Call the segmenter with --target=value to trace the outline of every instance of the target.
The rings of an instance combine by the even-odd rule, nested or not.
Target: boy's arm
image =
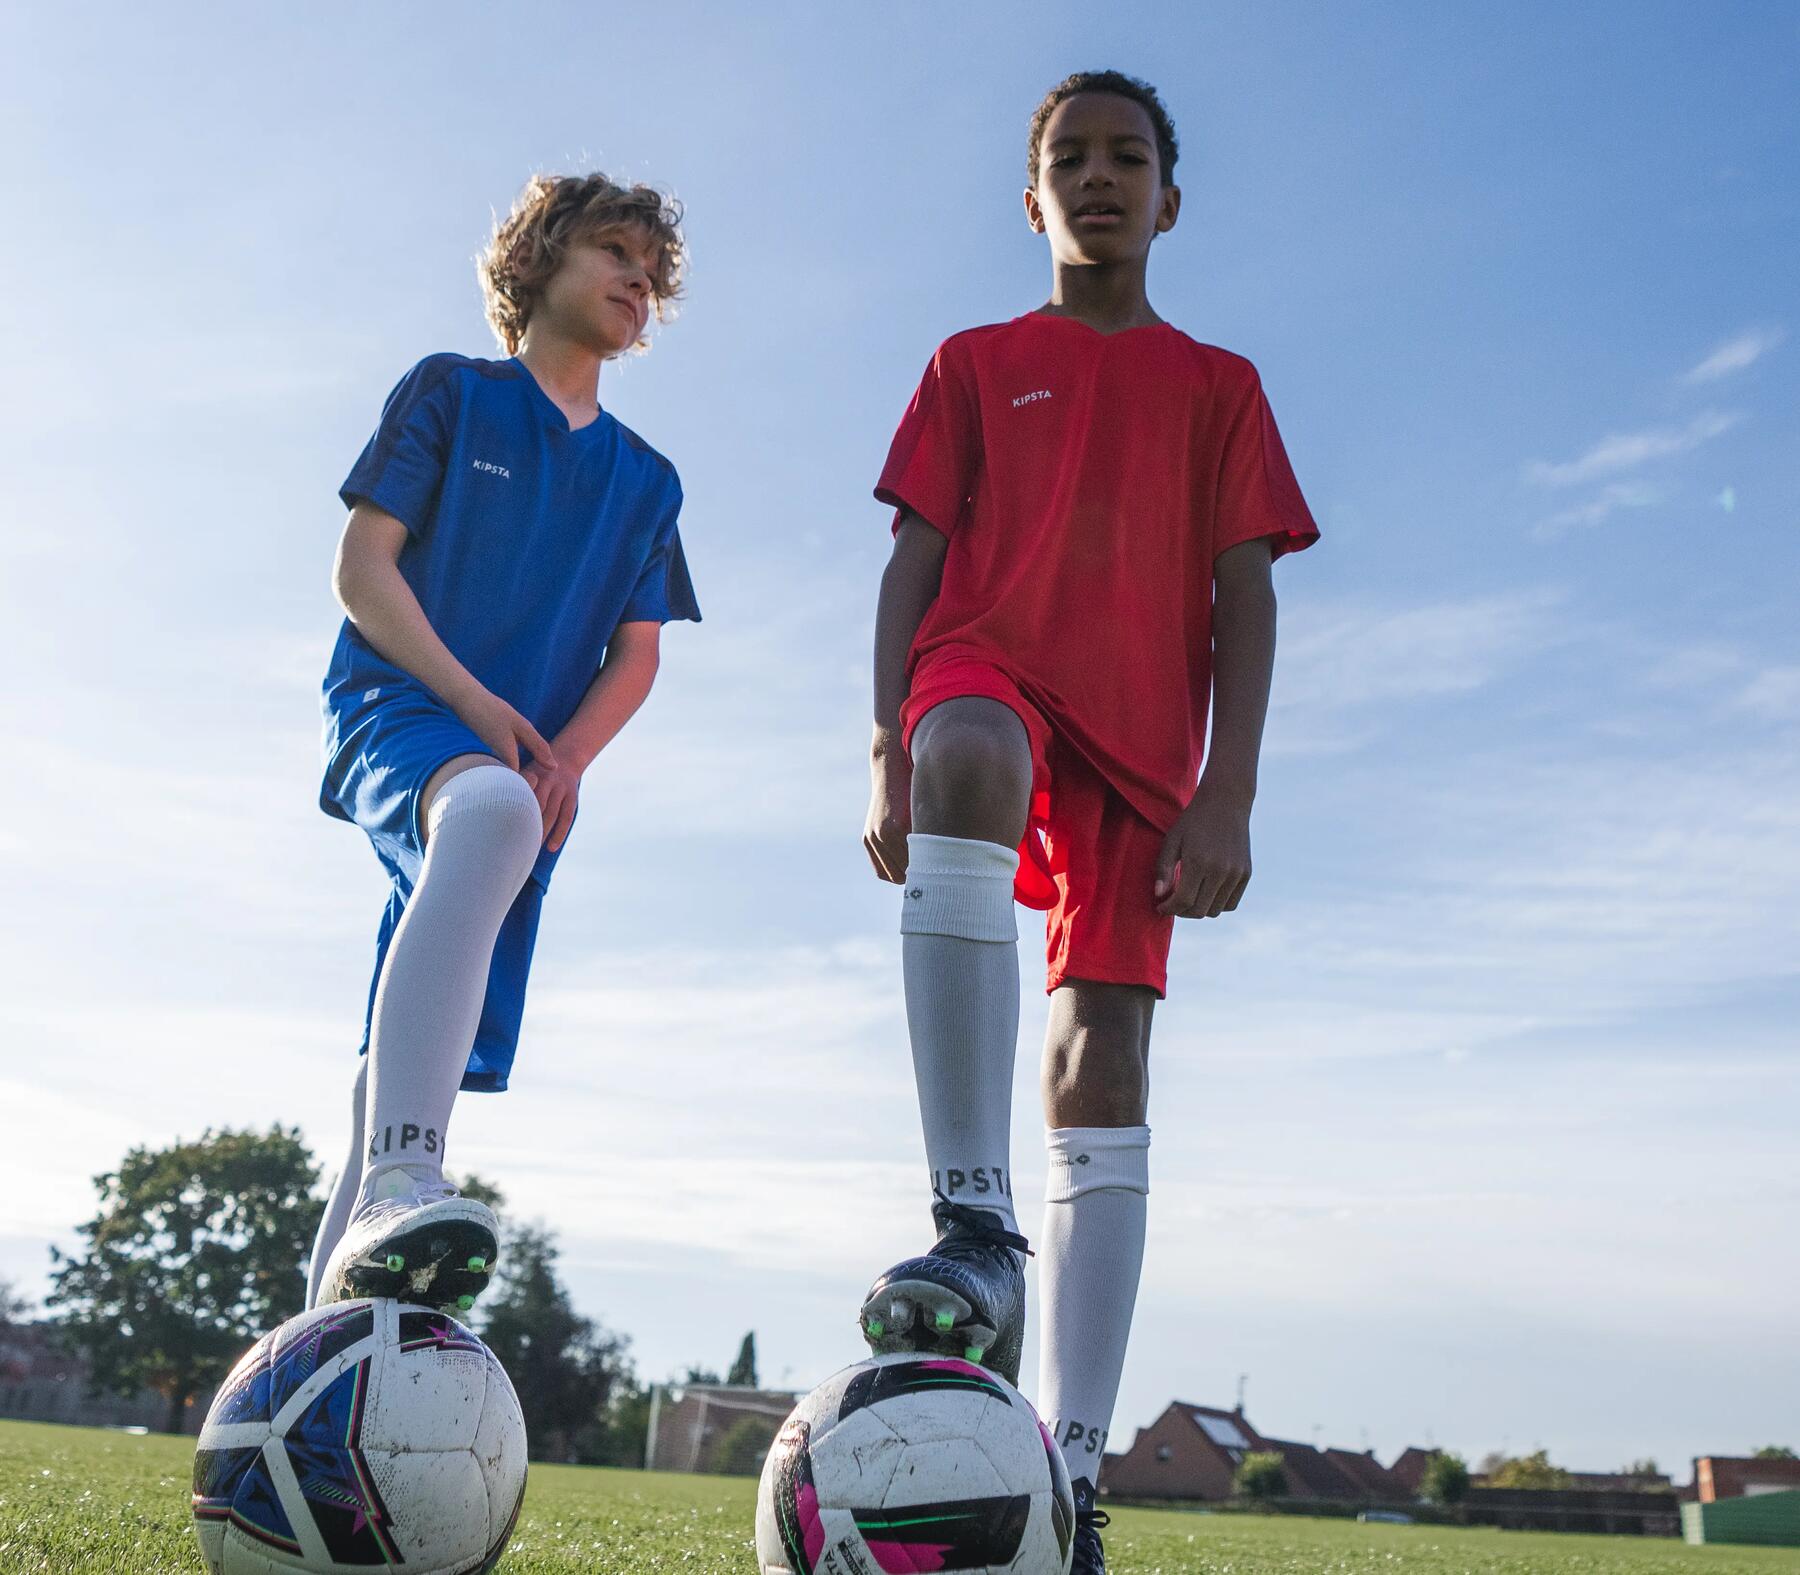
[[[1154,892],[1158,912],[1177,916],[1216,917],[1237,907],[1251,874],[1249,823],[1270,689],[1276,638],[1276,602],[1272,581],[1272,549],[1268,539],[1255,539],[1229,548],[1217,558],[1214,571],[1212,724],[1208,756],[1194,796],[1165,839],[1158,863]]]
[[[650,693],[659,667],[661,623],[654,621],[635,621],[619,624],[609,644],[602,665],[572,717],[554,738],[555,759],[547,763],[531,762],[523,772],[537,794],[544,818],[545,845],[551,852],[561,848],[575,817],[582,774],[633,716]]]
[[[377,653],[433,690],[509,766],[518,770],[523,752],[538,762],[554,763],[554,753],[525,717],[478,682],[440,639],[397,565],[408,534],[404,523],[366,500],[355,503],[345,527],[334,566],[333,589],[350,622]]]
[[[900,711],[908,691],[907,663],[915,634],[939,592],[948,541],[943,534],[908,509],[901,517],[891,558],[883,574],[877,611],[874,654],[874,728],[871,749],[872,790],[863,843],[879,878],[901,883],[907,866],[907,836],[910,829],[911,766],[901,739]]]

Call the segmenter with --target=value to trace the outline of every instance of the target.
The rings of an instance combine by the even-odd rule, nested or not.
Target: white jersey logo
[[[1049,399],[1053,397],[1052,391],[1047,389],[1040,389],[1013,398],[1011,402],[1013,409],[1035,402]]]
[[[504,466],[476,458],[473,462],[473,468],[478,471],[494,475],[502,479],[511,479],[510,470]]]

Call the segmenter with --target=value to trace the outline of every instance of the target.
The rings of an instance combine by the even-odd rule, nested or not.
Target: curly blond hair
[[[536,175],[524,186],[507,217],[496,222],[491,239],[477,261],[487,319],[507,354],[516,354],[543,286],[556,271],[571,244],[603,232],[635,227],[650,237],[658,258],[651,282],[652,303],[658,323],[668,321],[681,294],[686,262],[680,203],[644,183],[625,187],[600,172],[579,176]],[[643,349],[647,339],[633,347]]]

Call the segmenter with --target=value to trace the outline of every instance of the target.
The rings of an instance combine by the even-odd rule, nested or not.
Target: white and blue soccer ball
[[[758,1500],[756,1543],[761,1575],[896,1575],[941,1570],[977,1575],[1067,1575],[1075,1510],[1061,1453],[1028,1401],[998,1375],[966,1361],[905,1352],[860,1363],[833,1376],[802,1400],[785,1423],[765,1464]]]
[[[471,1331],[442,1312],[382,1299],[338,1302],[294,1318],[260,1340],[226,1378],[206,1418],[195,1457],[192,1508],[203,1559],[213,1575],[339,1575],[395,1567],[425,1575],[475,1575],[497,1563],[517,1521],[526,1482],[526,1436],[518,1399],[499,1361]]]

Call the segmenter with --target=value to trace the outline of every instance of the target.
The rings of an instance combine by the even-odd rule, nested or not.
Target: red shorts
[[[934,707],[952,698],[979,697],[1001,702],[1018,716],[1030,740],[1033,774],[1032,798],[1015,888],[1016,899],[1025,906],[1047,911],[1047,991],[1073,979],[1147,986],[1164,996],[1174,919],[1156,912],[1153,885],[1164,833],[1141,815],[1082,755],[1059,740],[1048,720],[1008,676],[983,662],[960,657],[928,663],[917,672],[901,714],[903,740],[908,750],[917,723]]]

